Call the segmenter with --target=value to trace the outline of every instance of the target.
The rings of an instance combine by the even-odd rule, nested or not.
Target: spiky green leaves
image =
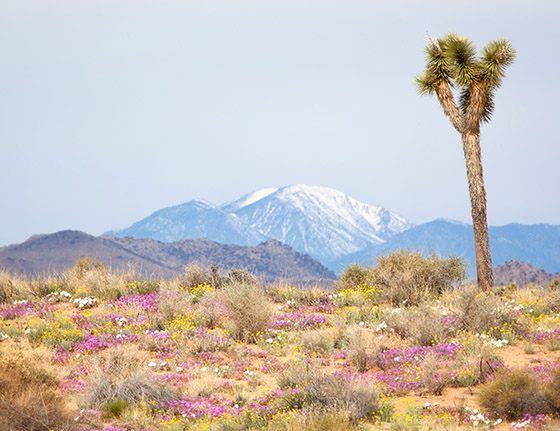
[[[481,63],[483,67],[484,75],[490,87],[495,88],[499,87],[504,76],[506,67],[512,64],[515,59],[515,51],[509,42],[504,39],[494,41],[485,46],[482,53]]]
[[[453,72],[453,76],[457,84],[461,87],[467,86],[475,80],[479,78],[481,71],[481,66],[479,62],[476,58],[476,51],[473,42],[462,36],[457,36],[456,34],[450,33],[443,38],[440,42],[443,54],[448,60],[452,67]]]
[[[472,41],[463,36],[459,36],[454,33],[449,33],[442,38],[434,39],[428,36],[428,43],[426,49],[426,67],[423,73],[415,77],[415,81],[418,91],[421,95],[431,95],[435,93],[441,99],[440,94],[435,90],[441,85],[450,89],[457,86],[460,90],[459,99],[459,111],[464,114],[469,113],[469,124],[476,117],[478,121],[486,122],[490,120],[494,107],[493,94],[495,89],[499,87],[505,74],[505,69],[515,60],[515,51],[507,40],[499,40],[489,43],[483,50],[481,56],[477,58],[475,46]],[[440,100],[440,103],[447,105],[447,111],[451,110],[450,103],[454,105],[451,90],[447,90],[449,100]],[[482,94],[479,90],[476,97],[472,96],[473,85],[483,89]]]
[[[423,73],[415,77],[415,81],[419,94],[424,95],[430,95],[434,94],[436,90],[437,80],[426,71],[423,72]]]

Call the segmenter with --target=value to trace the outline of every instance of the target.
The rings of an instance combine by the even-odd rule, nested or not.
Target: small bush
[[[506,419],[511,421],[520,419],[527,415],[547,414],[551,412],[551,407],[543,385],[531,372],[526,369],[513,369],[509,370],[502,370],[496,374],[495,378],[489,383],[481,388],[479,394],[479,400],[481,405],[492,417]]]
[[[347,342],[347,356],[350,363],[355,366],[358,372],[365,373],[375,365],[377,358],[383,347],[376,335],[368,334],[360,327],[355,325],[350,327],[345,331]]]
[[[350,264],[344,271],[336,283],[337,290],[353,289],[368,283],[370,276],[371,268],[362,265],[356,264]]]
[[[414,344],[422,346],[429,346],[449,340],[455,333],[455,329],[444,323],[442,315],[431,307],[424,305],[412,308],[401,309],[397,312],[387,312],[383,315],[383,319],[387,326],[396,334],[402,338],[410,341]]]
[[[439,295],[445,290],[465,279],[466,273],[464,260],[458,257],[441,258],[433,254],[426,256],[419,252],[399,250],[376,258],[376,266],[371,269],[370,276],[370,282],[381,287],[382,295],[385,300],[397,306],[407,306],[416,305],[431,297]]]

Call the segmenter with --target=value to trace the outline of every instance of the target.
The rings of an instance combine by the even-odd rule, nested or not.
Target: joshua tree
[[[427,62],[425,71],[416,77],[419,93],[423,95],[436,95],[446,115],[456,130],[461,134],[466,165],[474,232],[475,248],[478,284],[482,290],[490,290],[493,286],[492,265],[488,234],[486,196],[483,179],[480,144],[480,124],[489,121],[494,108],[493,96],[496,90],[500,85],[507,66],[513,63],[515,56],[515,51],[507,40],[499,40],[491,42],[482,50],[482,54],[478,57],[473,43],[465,37],[451,33],[436,40],[429,37],[426,49]],[[456,87],[459,91],[459,98],[456,104],[452,89]]]

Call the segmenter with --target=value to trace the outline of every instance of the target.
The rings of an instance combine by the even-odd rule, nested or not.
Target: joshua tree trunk
[[[426,68],[422,74],[415,77],[420,95],[436,95],[446,115],[456,130],[461,134],[466,165],[473,224],[478,284],[480,289],[487,291],[493,288],[492,262],[488,234],[486,195],[483,178],[480,144],[480,124],[489,121],[494,108],[493,98],[495,90],[499,87],[507,66],[513,63],[515,56],[515,51],[509,42],[504,39],[491,42],[483,49],[481,57],[477,59],[474,44],[465,37],[450,33],[443,38],[433,39],[428,34],[428,43],[426,49],[427,59]],[[452,88],[458,88],[460,96],[456,104]]]
[[[493,283],[492,262],[489,241],[487,219],[487,208],[486,195],[483,178],[483,172],[481,160],[481,154],[478,131],[467,131],[462,134],[463,147],[467,171],[468,184],[470,197],[474,234],[478,287],[486,292],[493,287]]]

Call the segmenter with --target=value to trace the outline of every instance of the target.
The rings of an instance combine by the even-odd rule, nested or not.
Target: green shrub
[[[506,419],[511,421],[520,419],[527,415],[547,414],[551,412],[551,406],[543,385],[531,372],[523,368],[518,369],[500,370],[492,381],[481,388],[478,395],[480,404],[493,418],[497,418]]]
[[[397,306],[409,306],[416,305],[431,297],[440,295],[443,291],[464,280],[466,275],[465,263],[462,258],[458,257],[441,258],[433,254],[426,256],[419,252],[400,250],[376,258],[376,265],[370,270],[370,283],[381,287],[383,299]]]
[[[110,402],[106,405],[104,409],[109,416],[112,416],[116,418],[119,418],[128,407],[129,407],[130,403],[129,401],[119,400],[115,400]]]

